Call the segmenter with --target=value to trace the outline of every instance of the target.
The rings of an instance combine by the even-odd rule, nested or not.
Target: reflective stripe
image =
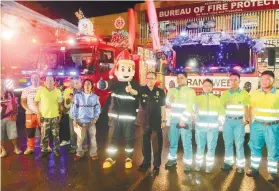
[[[260,116],[255,116],[254,119],[259,120],[270,121],[274,121],[279,120],[279,117],[274,117]]]
[[[274,162],[268,161],[268,166],[277,167],[277,162]]]
[[[214,157],[212,157],[206,156],[206,161],[214,161]]]
[[[175,103],[171,104],[171,107],[180,108],[186,108],[187,106],[187,105]]]
[[[236,163],[245,163],[245,159],[237,160],[239,159],[235,160],[238,162]]]
[[[203,159],[199,160],[196,159],[196,163],[198,164],[202,164],[203,163]]]
[[[134,116],[123,115],[119,115],[119,119],[132,119],[133,120],[137,118]]]
[[[244,115],[244,111],[229,111],[227,110],[225,111],[227,115],[240,115],[240,116]]]
[[[254,168],[258,169],[259,168],[259,164],[253,163],[251,163],[251,166]]]
[[[112,154],[114,154],[118,151],[117,150],[116,148],[108,148],[107,151],[108,152]]]
[[[190,159],[183,159],[184,163],[190,165],[192,164],[192,160]]]
[[[109,118],[110,117],[122,119],[129,119],[134,120],[137,118],[135,116],[123,115],[119,115],[111,113],[108,113]]]
[[[232,160],[233,162],[234,158],[232,157],[225,157],[225,160]]]
[[[242,169],[245,165],[245,159],[239,160],[237,158],[237,165],[238,167],[242,167]]]
[[[254,111],[261,112],[275,113],[279,113],[279,109],[270,109],[258,108],[254,108]]]
[[[196,155],[196,159],[201,160],[199,159],[203,159],[204,156],[202,155]]]
[[[199,115],[213,116],[218,116],[218,113],[216,112],[211,112],[203,111],[199,111],[198,114]]]
[[[125,149],[125,152],[130,152],[128,153],[133,152],[134,149]]]
[[[174,117],[182,117],[182,114],[178,113],[171,113],[171,116]]]
[[[120,99],[133,100],[135,100],[135,98],[131,96],[125,95],[121,95],[113,93],[111,95],[112,97],[116,97]]]
[[[245,167],[245,163],[237,163],[237,166],[242,168]]]
[[[187,112],[186,112],[181,113],[185,116],[191,117],[191,113]]]
[[[117,118],[119,116],[117,114],[109,113],[108,112],[108,116],[111,117]]]
[[[229,109],[242,109],[245,107],[242,105],[227,105],[226,108]]]
[[[196,125],[202,127],[214,127],[212,128],[216,127],[215,128],[219,127],[219,124],[217,123],[207,123],[197,122]]]
[[[207,166],[212,166],[214,163],[214,161],[208,162],[207,160],[206,165]]]
[[[258,162],[262,161],[261,160],[261,158],[257,157],[251,157],[251,161]]]
[[[277,168],[274,168],[268,167],[268,172],[277,173]]]
[[[168,156],[168,160],[176,160],[177,158],[177,156],[174,157],[173,158],[169,152]]]

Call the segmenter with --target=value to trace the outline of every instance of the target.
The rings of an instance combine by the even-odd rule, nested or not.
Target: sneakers
[[[145,171],[151,167],[150,163],[149,165],[143,163],[139,166],[138,167],[138,171]]]
[[[111,167],[112,167],[113,163],[114,165],[116,161],[111,159],[112,158],[108,158],[108,160],[107,158],[103,164],[103,169],[107,169]]]
[[[254,168],[251,168],[247,170],[246,175],[250,177],[254,177],[258,175],[259,171],[258,170]]]
[[[93,161],[98,160],[98,155],[93,156],[91,157]]]
[[[1,156],[1,158],[7,156],[7,152],[6,151],[2,149]]]
[[[269,173],[268,176],[268,182],[275,183],[278,178],[277,174],[271,173]]]
[[[24,154],[25,155],[26,155],[30,154],[34,152],[34,149],[28,147],[25,151]]]
[[[125,162],[125,168],[128,169],[132,168],[132,160],[129,158],[127,158]]]
[[[18,155],[22,153],[22,152],[19,148],[15,148],[14,150],[14,154],[15,153]]]
[[[70,148],[68,152],[70,154],[75,154],[76,153],[76,149],[74,148]]]
[[[160,170],[160,167],[154,166],[153,171],[153,173],[154,175],[158,175]]]
[[[60,156],[60,152],[56,150],[55,149],[54,154],[57,158],[58,157]]]
[[[185,164],[184,165],[184,172],[188,172],[192,171],[192,169],[191,165]]]
[[[165,163],[165,168],[169,168],[177,165],[177,164],[176,160],[168,160],[166,164]]]
[[[47,156],[49,154],[46,152],[41,152],[39,156],[41,158],[43,158]]]
[[[60,143],[60,147],[61,146],[69,145],[70,143],[70,141],[63,141]]]
[[[230,165],[226,163],[224,163],[224,164],[221,168],[222,171],[228,171],[232,169],[232,165]]]
[[[74,161],[77,161],[81,159],[82,157],[75,155],[74,157]]]
[[[212,173],[213,168],[211,167],[206,167],[206,168],[205,172],[209,174]]]
[[[50,146],[48,146],[47,151],[48,153],[52,152],[52,148],[51,150]]]
[[[237,167],[236,172],[240,174],[244,173],[244,169],[242,168]]]

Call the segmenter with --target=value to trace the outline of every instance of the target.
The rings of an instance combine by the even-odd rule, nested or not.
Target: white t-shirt
[[[87,105],[88,97],[92,94],[88,94],[84,93],[85,97],[85,101]]]
[[[36,94],[40,87],[36,87],[36,88],[32,86],[29,87],[25,88],[24,89],[22,93],[21,98],[22,99],[27,99],[27,107],[33,112],[31,113],[36,113],[36,110],[34,104],[34,99],[36,95]],[[31,114],[29,113],[25,112],[27,113],[25,114]]]

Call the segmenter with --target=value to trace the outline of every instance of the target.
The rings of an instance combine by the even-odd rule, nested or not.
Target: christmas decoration
[[[129,47],[128,32],[124,30],[120,30],[116,31],[113,31],[112,34],[111,42],[113,46],[118,47],[127,48]]]
[[[186,33],[187,32],[182,32],[181,34],[169,42],[170,41],[165,41],[164,45],[162,49],[165,53],[171,50],[170,45],[171,43],[171,47],[176,46],[181,46],[194,44],[211,45],[218,45],[223,46],[223,44],[234,43],[238,44],[242,43],[246,43],[253,51],[253,52],[257,54],[261,52],[265,47],[264,43],[263,41],[258,39],[254,39],[250,37],[244,32],[240,32],[235,34],[236,35],[231,35],[227,33],[222,32],[210,33],[202,33],[198,35],[191,36]]]

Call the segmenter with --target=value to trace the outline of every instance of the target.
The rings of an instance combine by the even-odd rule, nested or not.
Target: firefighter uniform
[[[267,159],[268,161],[268,173],[277,175],[277,164],[279,160],[279,92],[274,86],[271,91],[268,93],[263,92],[261,88],[252,92],[250,96],[251,98],[252,115],[254,120],[251,125],[250,132],[250,137],[249,146],[251,150],[251,165],[252,169],[258,171],[260,162],[261,161],[262,151],[264,144],[266,144],[268,153]]]
[[[220,98],[216,96],[211,93],[205,93],[197,97],[197,99],[195,109],[196,109],[195,138],[197,146],[196,161],[196,170],[199,171],[203,163],[204,157],[204,152],[205,146],[207,143],[206,165],[206,170],[208,173],[212,171],[212,169],[214,162],[215,151],[217,143],[219,130],[219,118],[224,114],[224,110],[221,105]]]
[[[230,169],[234,163],[233,144],[234,142],[236,146],[236,156],[237,162],[236,164],[239,169],[243,169],[245,165],[244,146],[243,147],[244,142],[245,130],[244,123],[243,125],[245,114],[245,106],[248,106],[250,103],[249,94],[244,90],[239,89],[235,91],[231,89],[225,91],[221,97],[221,104],[225,107],[225,111],[226,117],[223,130],[223,136],[225,147],[225,154],[224,167],[227,166],[223,169]]]
[[[166,167],[170,167],[176,164],[178,144],[179,139],[181,134],[184,153],[183,159],[184,163],[184,169],[188,171],[192,164],[192,120],[193,108],[195,103],[196,95],[194,90],[190,88],[185,85],[177,88],[170,88],[167,97],[167,104],[171,104],[171,116],[170,127],[168,136],[169,136],[170,147],[169,149],[168,162],[166,163]],[[186,124],[184,127],[180,127],[178,123],[183,122]],[[171,97],[175,98],[171,103],[170,100]]]
[[[108,114],[112,119],[112,126],[110,130],[109,145],[107,150],[108,152],[108,157],[114,161],[115,161],[116,152],[118,151],[118,142],[121,136],[123,135],[125,139],[125,152],[127,158],[131,158],[133,153],[134,139],[134,123],[137,115],[136,111],[139,105],[137,96],[133,96],[129,93],[127,93],[125,89],[129,82],[122,82],[115,80],[111,80],[113,81],[108,82],[108,87],[112,92],[111,96],[112,100],[111,103],[112,105],[111,110]],[[139,87],[138,83],[133,79],[130,83],[133,89],[139,91]]]
[[[147,86],[143,86],[140,90],[139,96],[140,102],[140,107],[143,112],[144,133],[143,138],[143,146],[142,150],[144,158],[142,165],[146,166],[150,166],[151,160],[151,140],[152,142],[152,147],[154,159],[153,162],[154,167],[159,167],[161,164],[162,142],[163,143],[162,137],[161,120],[162,120],[161,115],[161,106],[164,106],[166,97],[164,91],[158,87],[154,87],[151,91]],[[151,139],[152,134],[155,136]]]

